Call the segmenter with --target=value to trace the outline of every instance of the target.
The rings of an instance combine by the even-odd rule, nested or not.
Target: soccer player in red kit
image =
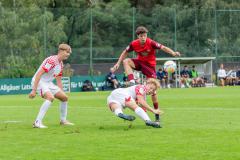
[[[135,40],[130,43],[127,47],[121,54],[117,62],[113,68],[115,72],[119,67],[122,61],[123,61],[123,66],[125,71],[128,76],[128,81],[129,79],[130,84],[134,85],[135,83],[133,74],[133,70],[137,70],[142,72],[147,78],[156,78],[156,49],[162,50],[167,53],[173,56],[180,56],[180,52],[176,52],[169,48],[147,37],[148,30],[144,27],[143,26],[139,26],[136,30],[136,32],[138,39]],[[152,97],[152,101],[155,109],[158,109],[158,102],[157,95],[153,93]],[[131,51],[135,51],[137,54],[137,58],[126,58]],[[160,121],[159,115],[157,114],[156,113],[155,117],[158,122]]]

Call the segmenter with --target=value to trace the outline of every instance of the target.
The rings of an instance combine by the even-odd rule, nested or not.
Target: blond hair
[[[58,50],[61,51],[59,50],[64,50],[71,53],[71,47],[67,44],[63,43],[59,45]]]
[[[158,80],[154,78],[148,78],[146,83],[148,84],[152,84],[155,85],[156,89],[159,89],[160,88],[160,84]]]

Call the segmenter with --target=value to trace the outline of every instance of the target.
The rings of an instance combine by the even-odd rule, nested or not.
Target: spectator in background
[[[180,80],[179,75],[179,70],[178,65],[176,69],[173,73],[169,74],[167,72],[167,83],[168,83],[167,87],[170,88],[171,88],[172,84],[173,85],[173,87],[176,82],[177,79],[177,81]]]
[[[192,69],[190,72],[190,77],[192,80],[192,86],[195,87],[199,87],[197,86],[201,87],[204,83],[204,80],[200,77],[199,77],[198,73],[195,68],[195,64],[194,66],[193,64]]]
[[[91,81],[89,80],[85,80],[83,83],[82,87],[82,91],[94,91],[94,88]]]
[[[168,75],[166,71],[165,72],[162,68],[158,68],[160,69],[157,71],[157,79],[159,80],[162,87],[162,88],[166,88],[166,87],[168,83]]]
[[[180,87],[183,88],[188,87],[189,88],[190,87],[189,83],[191,82],[190,75],[190,71],[189,73],[188,67],[186,64],[183,69],[180,73],[181,78],[180,79]]]
[[[237,81],[236,80],[237,85],[240,85],[240,71],[239,69],[236,73]]]
[[[235,85],[237,82],[237,72],[232,70],[231,70],[227,72],[226,75],[225,85]]]
[[[128,82],[128,78],[126,73],[124,71],[123,73],[123,77],[124,87],[127,87],[129,85]]]
[[[220,81],[220,85],[223,86],[225,85],[226,76],[226,72],[224,68],[224,65],[222,64],[220,64],[220,68],[217,72],[217,76]]]
[[[119,83],[116,76],[113,71],[113,68],[110,68],[110,71],[108,75],[107,73],[106,80],[106,81],[112,85],[114,89],[118,88],[119,87]]]

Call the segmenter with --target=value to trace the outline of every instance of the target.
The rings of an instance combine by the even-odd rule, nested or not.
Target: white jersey
[[[127,88],[123,88],[124,90],[124,92],[128,93],[128,95],[132,97],[132,98],[136,100],[137,99],[137,95],[142,95],[145,99],[146,97],[146,86],[144,85],[135,85]]]
[[[109,106],[110,103],[116,103],[122,106],[125,106],[125,102],[127,102],[133,100],[137,101],[137,95],[142,95],[146,100],[146,86],[144,85],[136,85],[126,88],[120,88],[116,89],[112,92],[108,98],[107,102]]]
[[[225,69],[219,69],[217,75],[219,78],[225,78],[226,77],[226,73]]]
[[[62,76],[63,66],[63,62],[58,60],[58,56],[56,55],[53,56],[47,57],[40,66],[34,76],[32,80],[33,81],[35,80],[36,74],[41,70],[39,69],[43,69],[45,72],[41,77],[40,81],[49,82],[53,81],[55,77],[60,76]]]

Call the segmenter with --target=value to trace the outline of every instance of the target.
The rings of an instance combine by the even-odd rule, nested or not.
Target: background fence
[[[218,63],[225,63],[228,68],[235,69],[240,68],[240,39],[239,35],[240,31],[240,10],[218,10],[182,9],[182,10],[164,7],[157,5],[150,10],[131,8],[127,3],[123,5],[112,7],[104,7],[98,6],[86,9],[74,8],[39,8],[34,6],[26,8],[6,8],[0,7],[0,78],[25,77],[31,77],[34,73],[39,65],[46,56],[56,53],[58,44],[62,42],[69,43],[73,49],[73,53],[67,61],[74,70],[71,74],[91,74],[98,75],[105,74],[110,66],[115,63],[120,54],[132,40],[136,38],[135,31],[136,27],[140,25],[146,26],[149,30],[149,37],[173,49],[181,52],[184,57],[200,57],[217,56],[216,61],[214,63],[214,69],[218,68]],[[158,51],[157,57],[167,57],[167,54]],[[135,57],[134,52],[130,56]]]

